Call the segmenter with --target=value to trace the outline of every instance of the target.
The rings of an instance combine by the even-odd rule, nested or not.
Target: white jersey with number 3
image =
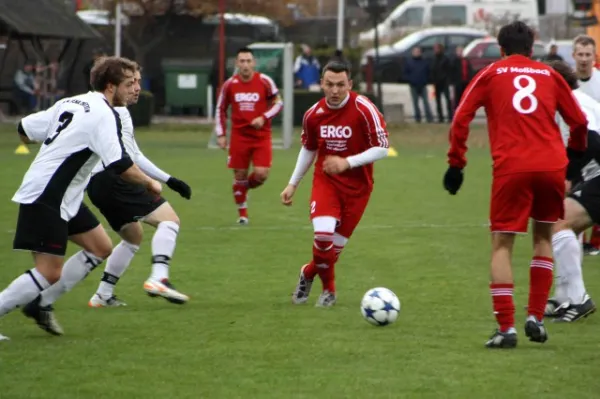
[[[103,94],[95,92],[89,92],[85,94],[61,100],[47,110],[27,116],[20,122],[25,134],[33,141],[43,141],[41,148],[26,174],[21,185],[12,199],[16,203],[27,204],[36,203],[43,204],[59,212],[63,220],[68,221],[78,212],[92,170],[101,160],[104,165],[131,165],[131,161],[125,151],[121,137],[121,124],[118,115],[109,104]]]

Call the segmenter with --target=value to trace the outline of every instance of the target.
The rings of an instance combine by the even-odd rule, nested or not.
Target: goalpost
[[[282,96],[283,104],[283,109],[281,113],[272,120],[273,136],[273,148],[278,149],[286,149],[290,148],[292,144],[293,126],[294,73],[293,68],[294,58],[294,47],[292,42],[286,43],[255,43],[247,46],[253,50],[256,63],[256,71],[264,73],[268,75],[274,80],[278,87]],[[212,149],[217,148],[216,140],[216,135],[214,129],[207,147]],[[229,138],[230,132],[230,118],[227,119],[227,135]],[[278,136],[279,131],[282,133]],[[214,112],[218,112],[215,108]]]

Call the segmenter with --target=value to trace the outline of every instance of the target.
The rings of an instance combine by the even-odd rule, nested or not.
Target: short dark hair
[[[505,54],[509,56],[516,54],[523,55],[528,57],[531,56],[534,42],[534,32],[528,25],[521,21],[515,21],[502,27],[500,30],[497,38],[499,46],[503,49]]]
[[[351,78],[351,69],[350,65],[346,62],[338,60],[332,60],[327,63],[323,68],[322,73],[322,77],[328,71],[330,71],[334,73],[340,73],[345,72],[350,80]]]
[[[95,61],[90,73],[90,84],[93,89],[97,91],[103,91],[107,88],[108,84],[118,85],[126,79],[126,70],[135,73],[138,69],[138,64],[126,58],[111,56],[109,57],[100,57]]]
[[[254,55],[254,53],[252,49],[248,47],[243,47],[237,50],[236,56],[242,53],[249,53],[253,55]]]
[[[557,60],[547,61],[546,63],[555,70],[558,74],[562,76],[572,90],[574,90],[579,87],[577,75],[570,65],[563,61]]]

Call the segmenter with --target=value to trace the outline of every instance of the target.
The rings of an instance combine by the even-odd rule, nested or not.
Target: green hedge
[[[139,99],[137,103],[128,107],[132,118],[133,124],[135,127],[150,126],[154,110],[154,97],[152,93],[147,91],[142,91],[140,94]]]

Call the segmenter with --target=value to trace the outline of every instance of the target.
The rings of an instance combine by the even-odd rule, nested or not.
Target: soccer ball
[[[361,312],[366,321],[377,326],[385,326],[396,321],[401,307],[399,299],[391,290],[381,287],[369,289],[363,297],[361,303]]]

